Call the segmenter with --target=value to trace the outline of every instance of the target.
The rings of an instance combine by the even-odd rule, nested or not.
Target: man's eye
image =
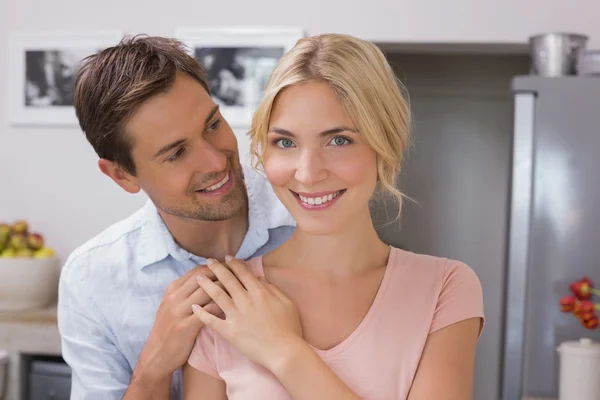
[[[209,132],[213,132],[217,130],[219,128],[221,121],[222,120],[218,119],[208,126],[207,131]]]
[[[178,159],[183,156],[185,152],[185,148],[181,147],[174,153],[169,157],[166,159],[170,162],[176,161]]]

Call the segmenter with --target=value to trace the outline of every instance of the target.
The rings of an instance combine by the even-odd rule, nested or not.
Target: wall
[[[144,202],[144,195],[132,196],[124,193],[96,169],[96,157],[78,129],[14,128],[8,125],[8,103],[10,99],[6,89],[8,36],[14,30],[51,29],[70,30],[117,29],[132,33],[172,35],[177,26],[212,25],[263,25],[298,26],[313,34],[329,31],[345,32],[378,42],[427,43],[453,42],[468,43],[522,44],[531,33],[552,30],[574,30],[591,34],[595,44],[600,45],[600,26],[592,17],[600,14],[600,4],[595,0],[579,0],[575,2],[532,0],[527,1],[479,2],[472,0],[403,2],[387,0],[377,0],[350,3],[342,0],[312,0],[284,2],[288,8],[285,12],[280,1],[271,0],[218,2],[175,0],[168,2],[133,0],[92,2],[69,0],[1,0],[0,5],[0,89],[0,165],[0,221],[26,218],[36,230],[43,232],[63,257],[76,246],[111,223],[125,216]],[[243,132],[239,132],[242,153],[246,154],[247,144]]]

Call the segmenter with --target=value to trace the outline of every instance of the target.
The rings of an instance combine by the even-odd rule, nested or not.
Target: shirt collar
[[[276,196],[266,177],[248,165],[242,164],[243,174],[248,196],[249,227],[238,253],[234,256],[241,259],[248,259],[261,247],[269,241],[269,230],[283,226],[295,226],[295,222],[291,215]],[[194,255],[181,248],[175,241],[151,199],[147,201],[143,208],[138,260],[140,269],[163,260],[170,255],[177,260],[184,262],[191,260],[196,264],[205,264],[206,258]]]

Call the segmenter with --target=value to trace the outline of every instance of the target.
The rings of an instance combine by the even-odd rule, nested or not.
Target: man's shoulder
[[[113,265],[118,258],[126,259],[130,249],[134,248],[139,239],[144,220],[145,211],[143,207],[127,217],[111,225],[73,250],[67,259],[63,267],[63,272],[75,269],[81,271],[84,266],[91,267],[95,265],[102,265],[103,269],[108,269]]]
[[[284,226],[295,227],[296,224],[294,219],[276,195],[270,183],[264,174],[247,164],[242,164],[244,172],[249,201],[254,204],[256,209],[260,209],[263,213],[270,230]]]

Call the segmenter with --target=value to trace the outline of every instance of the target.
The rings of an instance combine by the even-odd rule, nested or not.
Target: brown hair
[[[206,73],[198,61],[187,52],[184,44],[176,39],[143,35],[137,35],[132,37],[124,37],[118,45],[103,50],[84,59],[78,73],[75,86],[74,103],[76,114],[81,128],[99,157],[115,162],[129,173],[135,175],[136,169],[131,154],[132,143],[123,130],[128,119],[143,102],[159,93],[163,93],[171,87],[178,72],[186,73],[196,80],[210,93]]]

